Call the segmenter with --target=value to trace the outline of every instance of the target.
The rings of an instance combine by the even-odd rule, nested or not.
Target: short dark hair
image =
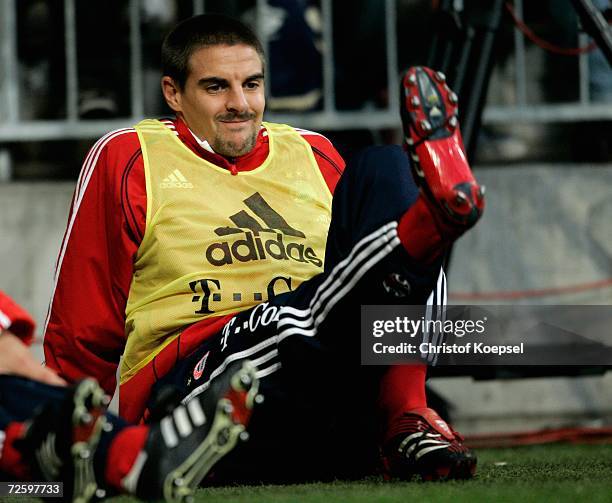
[[[219,14],[203,14],[186,19],[179,23],[165,38],[162,45],[161,57],[163,75],[171,77],[179,87],[183,89],[189,73],[189,60],[193,52],[203,47],[218,45],[230,45],[245,44],[256,50],[264,62],[264,52],[260,41],[251,29],[241,22],[233,18]]]

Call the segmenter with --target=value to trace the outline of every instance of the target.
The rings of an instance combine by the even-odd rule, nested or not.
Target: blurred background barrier
[[[612,121],[612,76],[603,54],[581,30],[570,0],[550,0],[525,7],[522,0],[505,3],[500,0],[442,1],[408,0],[357,0],[350,2],[327,0],[213,0],[173,1],[111,0],[103,3],[74,0],[1,0],[0,7],[1,72],[0,77],[0,146],[15,158],[7,143],[75,139],[93,139],[112,129],[131,125],[145,116],[167,113],[159,91],[159,46],[166,31],[178,20],[206,10],[237,15],[252,25],[266,43],[268,64],[268,119],[326,131],[398,129],[398,71],[410,64],[426,64],[450,72],[452,86],[466,95],[479,84],[480,73],[487,73],[488,57],[496,68],[483,118],[486,125]],[[529,14],[537,28],[554,42],[537,37],[522,20]],[[475,99],[488,98],[486,84]],[[605,9],[609,0],[589,0]]]
[[[612,304],[612,70],[604,55],[583,30],[570,0],[536,2],[488,0],[131,0],[0,0],[0,197],[0,287],[32,311],[41,326],[45,318],[56,257],[64,230],[73,189],[83,158],[96,138],[115,128],[130,126],[143,117],[169,115],[159,89],[159,47],[165,33],[175,22],[198,12],[220,12],[237,16],[254,27],[266,44],[268,109],[266,119],[324,132],[347,158],[359,147],[374,143],[401,143],[398,83],[401,68],[423,63],[445,71],[452,87],[460,92],[460,117],[470,157],[488,191],[488,207],[483,221],[454,247],[449,276],[450,302],[482,304],[489,303]],[[511,374],[501,369],[479,374],[463,368],[461,377],[435,377],[430,388],[444,400],[460,430],[470,433],[549,426],[612,424],[612,373],[589,375],[589,368],[574,375],[566,368],[543,369],[541,376]],[[588,0],[606,19],[610,12],[609,0]]]

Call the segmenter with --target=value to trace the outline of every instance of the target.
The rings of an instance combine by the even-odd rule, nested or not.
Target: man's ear
[[[181,100],[182,95],[181,90],[174,80],[168,76],[163,76],[161,80],[161,86],[163,95],[168,105],[173,111],[178,112],[182,111]]]

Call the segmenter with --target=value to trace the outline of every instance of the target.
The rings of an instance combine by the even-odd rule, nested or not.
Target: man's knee
[[[412,176],[408,157],[401,147],[396,145],[386,145],[382,146],[371,146],[363,149],[354,155],[348,162],[343,175],[354,189],[356,185],[366,188],[369,192],[373,191],[377,194],[381,194],[390,204],[399,204],[407,207],[415,201],[418,194],[418,188],[415,183]]]

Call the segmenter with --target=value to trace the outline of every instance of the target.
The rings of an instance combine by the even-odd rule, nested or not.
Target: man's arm
[[[110,133],[97,142],[86,157],[77,185],[62,246],[57,260],[54,288],[45,331],[44,349],[47,365],[71,382],[87,376],[95,377],[107,393],[113,394],[116,383],[116,370],[125,342],[124,329],[125,309],[131,281],[133,260],[143,235],[146,215],[146,195],[140,147],[136,133],[132,128]]]
[[[345,165],[344,161],[331,142],[324,136],[318,133],[302,129],[295,129],[310,145],[318,165],[331,193],[333,194],[337,183],[344,169]]]
[[[51,370],[42,366],[40,362],[35,360],[27,345],[33,337],[35,325],[34,321],[28,313],[0,290],[0,374],[12,374],[54,385],[62,385],[66,382],[58,376]]]

